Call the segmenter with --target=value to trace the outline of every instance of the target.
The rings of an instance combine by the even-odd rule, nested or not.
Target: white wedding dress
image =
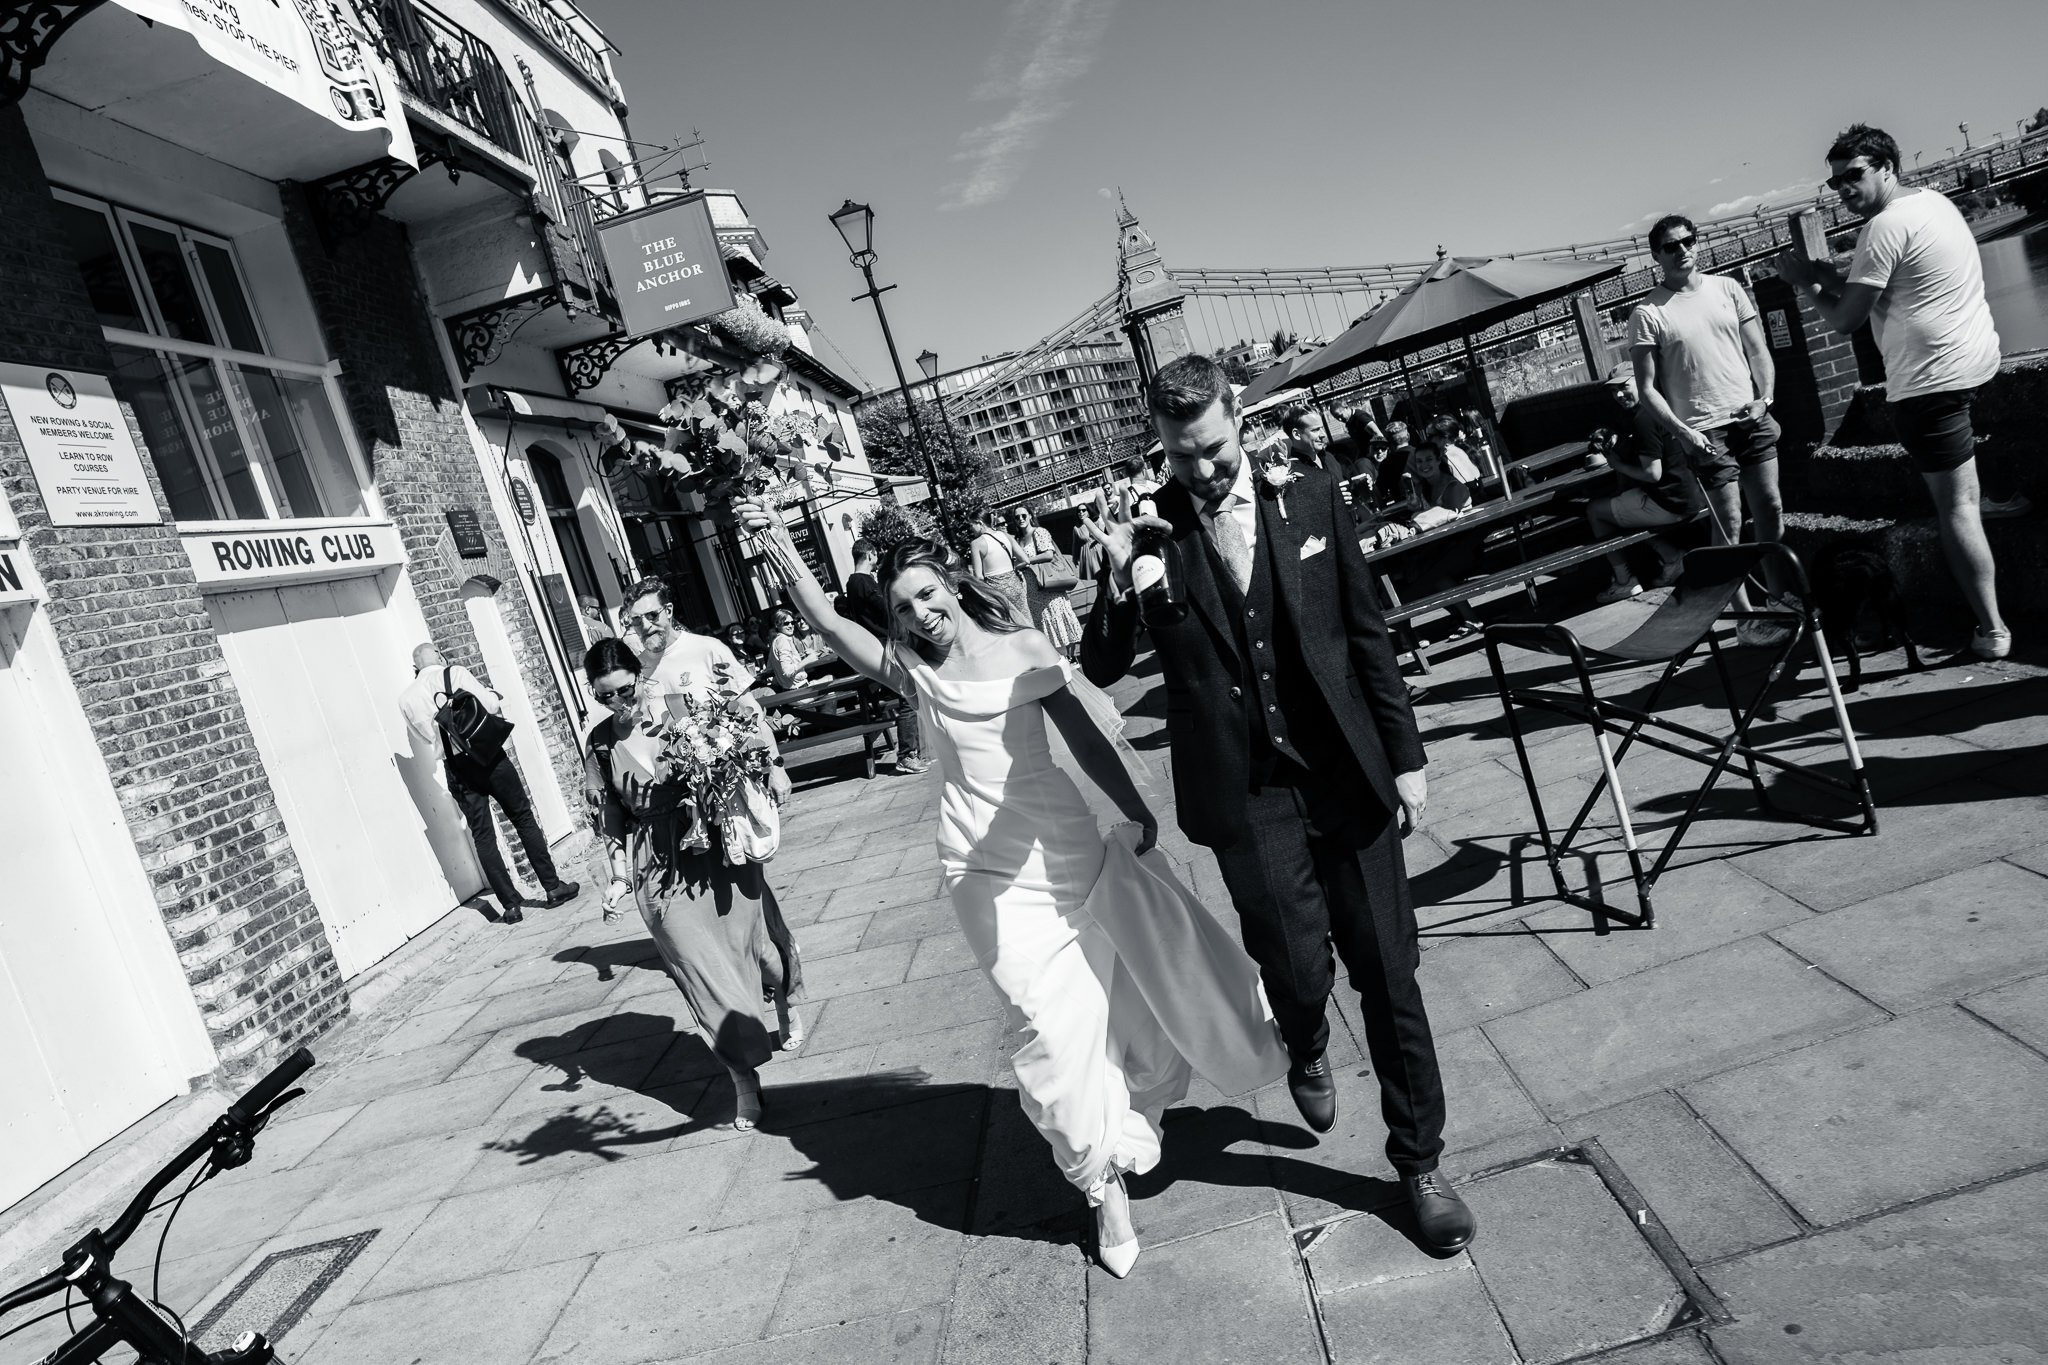
[[[1021,1018],[1024,1040],[1012,1059],[1024,1109],[1051,1145],[1061,1172],[1095,1204],[1115,1171],[1149,1171],[1160,1158],[1160,1117],[1198,1074],[1227,1096],[1245,1093],[1282,1077],[1289,1062],[1273,1026],[1255,966],[1236,941],[1178,881],[1158,851],[1135,857],[1136,826],[1119,824],[1105,837],[1074,781],[1053,762],[1042,702],[1069,684],[1104,728],[1121,726],[1112,703],[1064,664],[1034,668],[1010,679],[950,681],[913,656],[891,651],[921,703],[921,725],[938,760],[943,786],[937,842],[946,885],[965,936],[991,981]]]

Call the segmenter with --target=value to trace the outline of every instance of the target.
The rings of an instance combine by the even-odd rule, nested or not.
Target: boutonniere
[[[1275,500],[1283,521],[1289,519],[1285,501],[1285,489],[1301,475],[1289,462],[1277,462],[1266,466],[1260,472],[1261,481]]]

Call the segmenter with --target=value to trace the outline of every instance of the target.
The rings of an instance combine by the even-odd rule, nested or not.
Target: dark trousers
[[[544,890],[552,890],[560,881],[545,838],[534,815],[532,803],[508,750],[487,767],[464,757],[450,756],[447,766],[450,791],[465,817],[485,878],[503,909],[521,905],[522,898],[504,863],[489,803],[495,799],[520,839],[528,861]]]
[[[1371,799],[1363,775],[1348,762],[1344,775],[1314,774],[1289,764],[1275,781],[1247,796],[1250,833],[1238,844],[1213,850],[1241,920],[1246,948],[1257,963],[1280,1029],[1293,1057],[1304,1060],[1320,1055],[1327,1045],[1326,1003],[1334,983],[1333,944],[1359,993],[1368,1053],[1379,1077],[1389,1160],[1403,1176],[1435,1170],[1442,1145],[1444,1097],[1431,1031],[1415,976],[1420,949],[1397,823]]]

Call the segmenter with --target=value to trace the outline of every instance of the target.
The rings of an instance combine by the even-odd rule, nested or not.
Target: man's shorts
[[[1687,451],[1688,463],[1705,489],[1718,489],[1736,481],[1743,471],[1775,460],[1781,428],[1766,412],[1760,417],[1743,417],[1705,432],[1713,446],[1710,452]]]
[[[1914,396],[1888,404],[1900,440],[1918,470],[1924,473],[1941,473],[1956,470],[1975,456],[1975,444],[1971,416],[1976,389],[1964,389]]]
[[[1688,520],[1687,514],[1673,511],[1652,500],[1647,489],[1639,486],[1631,486],[1609,498],[1609,517],[1618,526],[1625,529],[1646,529],[1672,525]]]

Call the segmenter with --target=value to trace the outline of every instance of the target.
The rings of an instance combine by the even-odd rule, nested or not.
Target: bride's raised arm
[[[840,615],[797,551],[782,521],[769,509],[754,501],[740,501],[734,505],[742,531],[758,538],[766,550],[766,562],[771,572],[785,583],[796,606],[815,631],[846,661],[863,675],[892,688],[896,683],[887,664],[884,646],[871,632],[855,621]]]

